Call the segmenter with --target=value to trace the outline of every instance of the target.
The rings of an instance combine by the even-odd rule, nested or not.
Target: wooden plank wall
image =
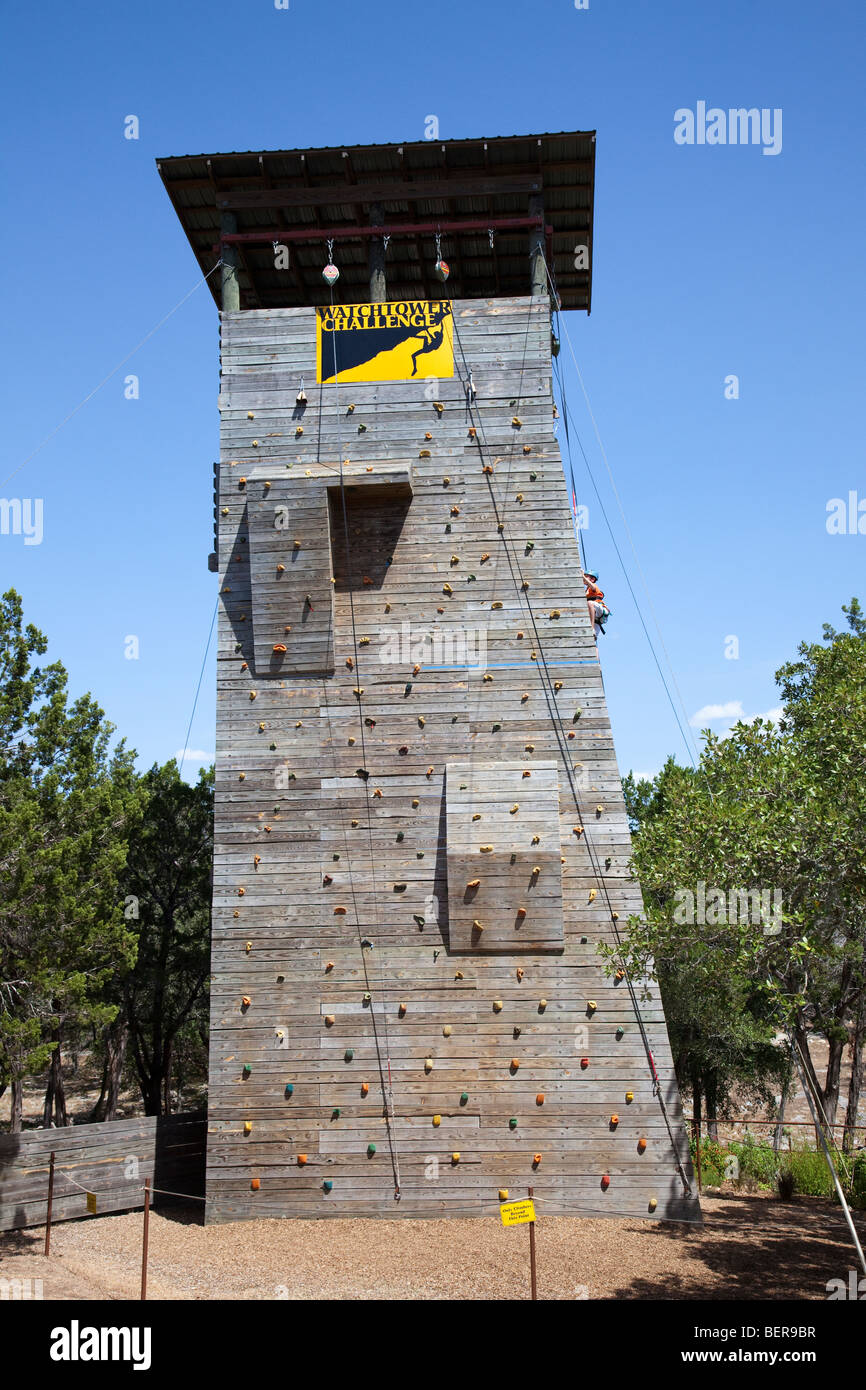
[[[143,1207],[145,1178],[151,1177],[154,1187],[192,1196],[203,1196],[206,1124],[203,1113],[185,1113],[163,1118],[143,1117],[97,1124],[31,1130],[0,1136],[0,1231],[45,1223],[50,1152],[55,1151],[55,1186],[52,1221],[73,1219],[87,1214],[86,1188],[97,1197],[97,1214]],[[152,1205],[157,1206],[176,1200],[156,1193]]]
[[[434,1216],[496,1212],[501,1189],[519,1197],[533,1183],[542,1211],[700,1219],[696,1197],[685,1195],[676,1164],[689,1158],[663,1016],[656,989],[642,1013],[675,1134],[671,1146],[627,986],[602,973],[595,946],[642,904],[628,873],[629,835],[595,641],[592,635],[553,415],[549,313],[546,299],[455,301],[454,379],[315,386],[315,310],[291,309],[223,314],[221,349],[221,608],[219,625],[212,1008],[207,1189],[209,1221],[274,1216]],[[444,771],[448,762],[475,765],[554,763],[558,770],[563,950],[461,953],[449,944]],[[251,615],[260,599],[249,561],[248,512],[293,471],[302,476],[332,475],[333,676],[274,676],[256,666]],[[409,469],[413,494],[409,505],[339,492],[339,460],[347,475],[393,463]],[[303,435],[297,435],[296,396],[303,377],[307,398]],[[285,543],[305,542],[302,510]]]

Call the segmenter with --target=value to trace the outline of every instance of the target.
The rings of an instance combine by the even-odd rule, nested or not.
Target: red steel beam
[[[387,235],[472,231],[485,231],[489,228],[498,229],[515,229],[543,226],[547,237],[553,236],[553,227],[545,224],[542,216],[513,218],[487,218],[476,221],[442,221],[419,223],[408,223],[378,227],[353,226],[333,229],[311,228],[287,232],[274,229],[259,229],[253,232],[247,232],[224,234],[220,240],[225,244],[283,241],[319,241],[329,239],[348,239]]]

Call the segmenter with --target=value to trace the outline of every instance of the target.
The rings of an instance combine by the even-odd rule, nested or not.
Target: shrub
[[[725,1168],[727,1157],[727,1150],[716,1140],[702,1136],[701,1145],[701,1170],[702,1186],[715,1187],[721,1185],[725,1179]],[[696,1142],[693,1133],[690,1143],[690,1151],[693,1165],[696,1170]]]
[[[747,1131],[742,1141],[734,1141],[729,1145],[731,1153],[735,1155],[739,1163],[740,1176],[754,1179],[761,1186],[767,1188],[774,1186],[779,1165],[779,1157],[769,1143],[756,1141],[753,1135]]]
[[[785,1163],[786,1170],[791,1174],[796,1192],[803,1195],[831,1197],[835,1191],[832,1177],[826,1163],[823,1153],[806,1147],[794,1149],[786,1156]]]

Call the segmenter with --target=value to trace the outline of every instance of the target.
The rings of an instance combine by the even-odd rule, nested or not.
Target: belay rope
[[[367,991],[370,995],[370,1010],[379,1071],[385,1101],[384,1110],[394,1177],[394,1200],[401,1201],[401,1184],[388,1024],[384,984],[384,963],[380,964],[379,986],[382,999],[385,1053],[384,1070],[377,1025],[375,1007],[368,972],[366,954],[369,949],[380,949],[374,944],[371,948],[364,944],[353,890],[352,894],[355,907],[355,923]],[[339,377],[336,341],[338,335],[333,333],[333,346],[335,404],[339,457],[339,478],[346,565],[350,565],[351,546],[349,537],[348,516],[345,490],[341,419],[339,400]],[[367,777],[361,779],[365,796],[374,908],[377,931],[381,926],[376,878],[376,863],[372,831],[372,811],[368,781]],[[353,649],[354,672],[358,691],[362,690],[352,582],[348,586]],[[367,767],[363,712],[363,697],[360,693],[357,697],[362,766]],[[335,309],[333,286],[339,274],[338,270],[329,282],[331,289],[331,312]],[[323,687],[325,706],[328,710],[326,683]],[[333,241],[328,241],[329,259],[332,255]],[[351,859],[347,854],[351,881]]]
[[[542,680],[548,707],[574,802],[581,824],[585,823],[568,751],[566,734],[557,702],[537,621],[527,589],[523,589],[524,579],[517,552],[512,546],[510,554],[504,526],[504,520],[508,505],[507,494],[505,506],[500,510],[493,492],[492,470],[486,475],[498,523],[503,525],[501,534],[518,600],[525,602],[540,658],[539,671],[543,670],[547,684]],[[583,836],[596,882],[605,900],[619,955],[619,964],[626,982],[651,1074],[654,1096],[658,1101],[668,1134],[673,1154],[686,1197],[692,1196],[692,1189],[681,1159],[662,1093],[661,1085],[634,986],[622,956],[622,942],[617,924],[618,918],[612,907],[604,878],[601,873],[590,834],[585,831]],[[480,443],[479,453],[483,463],[489,454],[483,422],[479,412],[476,426]],[[528,341],[528,322],[521,367],[518,407],[521,396]],[[458,326],[455,320],[454,331],[465,373],[467,368]],[[506,479],[507,487],[516,446],[512,444]],[[469,402],[470,415],[475,402]]]

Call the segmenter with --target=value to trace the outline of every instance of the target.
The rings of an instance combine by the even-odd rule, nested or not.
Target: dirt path
[[[148,1285],[151,1298],[261,1300],[280,1299],[523,1299],[528,1293],[528,1239],[523,1229],[504,1230],[495,1220],[391,1221],[262,1221],[204,1228],[197,1210],[170,1215],[152,1214]],[[840,1208],[819,1199],[799,1199],[789,1206],[763,1196],[704,1198],[705,1223],[701,1228],[626,1220],[582,1220],[552,1216],[538,1225],[539,1297],[546,1299],[825,1299],[827,1280],[846,1276],[855,1259]],[[0,1278],[42,1279],[45,1299],[132,1299],[139,1293],[142,1215],[132,1213],[65,1223],[54,1228],[50,1260],[41,1255],[43,1232],[32,1230],[0,1236]],[[866,1241],[866,1217],[857,1215],[861,1239]]]

